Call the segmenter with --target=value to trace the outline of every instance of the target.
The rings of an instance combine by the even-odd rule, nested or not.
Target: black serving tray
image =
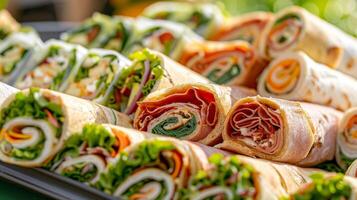
[[[40,193],[51,198],[61,200],[111,200],[118,199],[98,190],[92,188],[87,185],[45,170],[43,169],[32,168],[28,168],[20,167],[0,162],[0,177],[9,181],[13,182]]]

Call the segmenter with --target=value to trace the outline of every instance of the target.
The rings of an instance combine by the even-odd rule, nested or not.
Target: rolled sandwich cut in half
[[[264,29],[268,23],[273,18],[273,14],[268,12],[252,12],[235,17],[227,19],[225,23],[218,27],[218,31],[209,38],[211,40],[218,41],[222,41],[243,40],[249,42],[257,51],[262,38],[262,34]]]
[[[132,65],[124,68],[121,72],[118,79],[116,80],[113,88],[109,96],[108,101],[105,105],[111,108],[130,114],[134,113],[137,107],[137,102],[141,100],[149,94],[154,91],[165,88],[184,83],[193,82],[209,83],[210,81],[181,65],[173,61],[169,58],[158,52],[146,49],[135,52],[130,57],[133,61]]]
[[[49,89],[56,90],[61,90],[67,87],[67,85],[74,77],[75,73],[78,69],[87,52],[87,50],[82,47],[78,45],[72,45],[61,41],[53,40],[48,40],[45,44],[41,51],[32,57],[33,61],[31,61],[32,65],[22,71],[17,80],[14,86],[20,89],[24,89],[32,87],[36,87]]]
[[[63,145],[65,140],[73,133],[80,132],[85,124],[90,123],[108,123],[131,127],[130,119],[125,115],[85,100],[48,90],[32,88],[32,89],[21,91],[8,97],[0,107],[0,130],[0,160],[4,162],[27,167],[40,167],[45,165],[60,149]]]
[[[202,143],[209,145],[213,145],[218,143],[222,140],[221,133],[226,115],[233,101],[246,96],[255,95],[254,91],[245,89],[224,87],[211,84],[182,84],[174,87],[158,91],[150,95],[141,102],[138,103],[138,108],[135,114],[134,123],[134,127],[142,131],[152,132],[151,133],[179,138]]]
[[[276,14],[273,20],[269,23],[264,31],[260,45],[261,53],[269,57],[275,57],[284,52],[303,51],[317,62],[321,63],[354,77],[357,78],[357,40],[351,36],[332,25],[317,17],[300,7],[293,6],[283,9]]]
[[[108,96],[111,90],[114,85],[115,80],[118,78],[123,68],[130,65],[131,63],[128,59],[118,53],[109,50],[97,49],[91,49],[86,56],[80,66],[72,81],[68,83],[68,87],[63,90],[64,93],[68,94],[89,100],[93,100],[98,103],[103,104],[108,100]]]
[[[225,17],[222,11],[218,6],[211,4],[200,3],[186,2],[158,2],[151,5],[144,10],[142,14],[143,16],[155,19],[160,19],[173,21],[185,24],[197,33],[205,38],[209,38],[215,31],[218,26],[224,22]]]
[[[215,83],[233,86],[241,85],[255,88],[257,79],[260,73],[261,73],[265,66],[260,63],[253,47],[248,43],[244,41],[233,41],[231,42],[193,42],[185,46],[178,60],[179,62],[192,70],[206,77]]]
[[[90,48],[98,48],[103,46],[107,41],[109,36],[112,35],[115,29],[110,17],[99,13],[95,13],[94,15],[79,26],[61,35],[61,39],[65,41],[70,43],[77,44]]]
[[[357,108],[352,108],[347,111],[344,114],[340,122],[338,135],[337,137],[336,160],[340,167],[344,169],[345,170],[351,165],[353,161],[357,159]]]
[[[357,105],[357,89],[355,86],[357,82],[355,79],[342,73],[331,69],[326,66],[316,62],[302,52],[296,52],[283,54],[273,60],[263,72],[258,81],[258,93],[263,96],[280,98],[284,99],[309,102],[323,105],[335,108],[339,110],[344,111],[349,108]]]
[[[65,140],[61,149],[56,155],[45,167],[48,169],[66,177],[89,184],[94,184],[99,180],[100,174],[105,172],[108,166],[116,161],[120,153],[128,147],[145,139],[145,135],[139,132],[127,128],[106,124],[86,124],[80,132],[73,134],[67,139]]]
[[[173,199],[181,188],[186,186],[190,175],[196,174],[198,170],[203,169],[207,164],[207,159],[202,151],[196,148],[184,141],[175,140],[170,138],[159,137],[145,140],[130,147],[120,154],[118,161],[114,164],[110,166],[107,172],[102,174],[99,181],[94,185],[99,189],[118,197],[132,199]]]
[[[9,84],[13,84],[19,74],[29,66],[31,66],[30,59],[32,55],[38,53],[43,44],[40,38],[36,34],[32,32],[26,33],[22,33],[14,33],[1,42],[0,47],[0,81],[2,81]]]
[[[224,123],[223,136],[223,143],[215,146],[222,149],[254,157],[258,157],[270,160],[289,163],[302,166],[313,166],[328,160],[332,160],[334,157],[336,143],[335,142],[338,129],[338,125],[341,113],[333,109],[312,104],[293,102],[279,99],[256,96],[244,98],[236,102],[229,112]]]

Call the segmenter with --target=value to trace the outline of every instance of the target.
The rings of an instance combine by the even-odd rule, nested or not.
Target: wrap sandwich
[[[109,50],[97,49],[90,49],[84,59],[74,77],[71,82],[69,82],[67,87],[62,91],[67,94],[68,94],[89,100],[93,100],[98,103],[102,104],[107,101],[108,96],[112,87],[114,87],[114,83],[117,78],[124,67],[129,66],[131,62],[126,58],[118,53]]]
[[[4,9],[0,11],[0,41],[4,39],[9,35],[14,32],[16,32],[20,31],[21,27],[21,26],[11,15],[7,10]]]
[[[295,102],[279,99],[256,96],[252,97],[242,98],[236,102],[229,112],[224,123],[223,135],[223,142],[215,147],[254,157],[258,157],[270,160],[288,163],[303,166],[314,166],[325,161],[331,160],[334,158],[338,125],[341,113],[333,109],[311,104]]]
[[[31,88],[30,89],[18,92],[8,97],[0,107],[0,160],[4,162],[27,167],[40,167],[45,165],[61,148],[64,144],[64,141],[72,134],[81,131],[84,125],[88,123],[110,123],[130,127],[130,119],[125,115],[85,100],[48,90],[44,89]]]
[[[165,89],[152,93],[141,102],[138,103],[138,108],[135,114],[134,123],[134,127],[139,130],[161,135],[170,136],[197,142],[208,145],[214,145],[222,141],[221,133],[226,115],[233,102],[243,97],[255,95],[255,91],[250,90],[243,88],[235,88],[223,87],[211,84],[203,84],[195,83],[193,84],[184,84]]]
[[[349,108],[357,105],[357,89],[355,86],[357,82],[355,79],[340,72],[333,70],[322,64],[316,62],[302,52],[293,52],[281,55],[272,61],[259,78],[258,85],[258,93],[262,95],[291,100],[304,101],[323,105],[335,108],[339,110],[344,111]]]
[[[195,82],[209,83],[209,81],[194,72],[189,70],[185,67],[177,63],[160,53],[146,49],[133,53],[130,58],[133,60],[133,64],[127,67],[122,70],[111,91],[108,100],[104,105],[117,110],[130,114],[134,113],[137,107],[137,102],[141,100],[153,91],[174,86],[182,83]]]

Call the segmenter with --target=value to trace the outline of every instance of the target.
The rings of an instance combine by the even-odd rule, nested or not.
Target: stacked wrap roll
[[[346,170],[352,163],[356,158],[357,160],[357,108],[352,108],[347,111],[344,114],[341,120],[339,128],[339,132],[337,138],[336,160],[340,167]]]
[[[240,85],[252,87],[257,84],[256,83],[257,78],[265,66],[260,64],[254,49],[249,43],[243,41],[221,42],[201,42],[193,42],[188,45],[186,45],[181,54],[179,61],[181,63],[192,70],[205,76],[212,81],[218,84],[233,85]]]
[[[108,100],[110,92],[114,86],[115,81],[118,79],[120,74],[124,67],[129,66],[131,63],[127,58],[116,52],[110,50],[96,49],[90,49],[87,54],[76,73],[73,79],[67,84],[67,88],[64,88],[62,91],[67,94],[94,101],[101,104],[105,104]]]
[[[209,38],[224,21],[225,17],[221,9],[215,5],[211,4],[200,3],[186,2],[158,2],[151,5],[144,10],[142,14],[143,16],[155,19],[161,19],[173,21],[178,22],[185,24],[197,33],[205,38]]]
[[[194,82],[207,83],[211,82],[198,74],[175,62],[164,55],[158,52],[146,49],[138,51],[131,55],[133,62],[130,66],[124,68],[121,72],[118,79],[115,82],[114,86],[111,90],[108,101],[104,104],[109,107],[130,114],[134,113],[137,107],[137,102],[141,100],[149,94],[157,90],[171,87],[180,84]]]
[[[117,197],[128,198],[141,198],[156,199],[160,197],[163,199],[172,199],[178,195],[179,189],[186,186],[190,175],[195,174],[200,170],[204,169],[207,165],[207,159],[205,154],[201,149],[194,145],[186,142],[177,140],[170,138],[158,137],[160,138],[152,138],[128,147],[120,156],[117,162],[109,167],[108,171],[102,174],[99,181],[94,185],[98,188]]]
[[[146,98],[142,102],[138,103],[138,108],[135,114],[134,123],[134,127],[142,131],[145,131],[160,135],[171,136],[210,145],[216,144],[222,140],[221,136],[221,132],[226,115],[233,102],[243,97],[255,95],[255,91],[239,88],[235,88],[223,87],[211,84],[185,84],[179,85],[152,93]]]
[[[1,116],[0,126],[1,130],[0,141],[0,160],[5,162],[27,167],[40,167],[45,165],[61,148],[64,144],[64,142],[72,133],[80,132],[86,123],[108,123],[131,127],[130,119],[125,115],[93,103],[63,94],[44,89],[33,89],[21,91],[10,96],[2,103],[0,108]]]
[[[336,108],[336,109],[344,111],[354,106],[357,106],[357,89],[355,86],[357,82],[355,79],[340,72],[333,70],[322,64],[316,62],[302,52],[295,52],[281,55],[272,61],[259,78],[258,85],[258,93],[262,95],[291,100],[304,101],[323,105]]]
[[[232,18],[227,19],[227,21],[219,27],[218,26],[218,31],[209,38],[209,40],[221,41],[243,40],[248,42],[254,46],[254,48],[258,50],[259,45],[262,38],[262,34],[264,29],[268,23],[273,17],[273,13],[263,12],[253,12],[245,14]]]
[[[72,134],[69,138],[64,141],[60,151],[56,155],[46,166],[46,168],[59,174],[84,183],[93,184],[99,180],[100,174],[106,171],[108,166],[116,161],[120,153],[128,147],[144,140],[145,139],[145,135],[137,131],[123,127],[106,124],[86,124],[83,128],[81,132]]]
[[[50,40],[45,43],[43,48],[37,54],[32,57],[31,66],[29,66],[21,72],[14,86],[20,89],[24,89],[32,87],[37,87],[55,90],[62,90],[67,87],[68,83],[72,81],[76,77],[74,77],[79,69],[79,67],[87,52],[87,50],[82,47],[78,45],[74,45],[66,43],[61,41],[54,40]]]
[[[289,7],[278,12],[275,17],[267,26],[263,34],[263,39],[260,45],[261,52],[269,57],[275,57],[279,55],[283,52],[300,51],[304,52],[316,61],[324,64],[351,76],[357,78],[357,40],[330,24],[317,17],[300,7]]]
[[[13,84],[16,80],[17,76],[28,67],[32,65],[30,57],[38,54],[43,44],[41,40],[37,34],[33,32],[24,33],[18,32],[20,33],[13,33],[0,43],[0,80],[4,82],[9,84]]]
[[[279,99],[256,96],[244,98],[236,102],[228,114],[224,125],[223,136],[223,143],[218,145],[219,148],[246,155],[303,166],[314,166],[325,161],[334,159],[337,129],[341,114],[337,111],[333,109],[312,104],[293,102]]]

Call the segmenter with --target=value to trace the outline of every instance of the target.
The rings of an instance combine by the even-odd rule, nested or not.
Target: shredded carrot
[[[141,199],[145,199],[146,195],[147,194],[134,194],[130,196],[129,199],[132,200]]]
[[[122,151],[127,147],[129,146],[131,142],[130,141],[127,135],[122,132],[119,130],[115,129],[111,129],[112,131],[115,135],[117,139],[118,145],[119,147],[117,152],[114,151],[112,154],[113,157],[118,153]]]
[[[10,142],[13,143],[20,142],[20,141],[29,139],[33,136],[29,135],[20,133],[18,133],[14,131],[10,131],[2,130],[2,135],[4,135],[5,139]]]
[[[285,60],[274,66],[270,71],[267,77],[267,83],[272,87],[275,89],[282,90],[286,88],[287,86],[291,84],[291,82],[295,80],[300,74],[300,69],[299,64],[296,60],[290,59],[289,60]],[[284,68],[283,69],[278,75],[278,77],[287,77],[288,75],[289,79],[288,80],[281,84],[278,84],[274,82],[272,78],[274,73],[280,68]]]
[[[178,152],[174,151],[171,153],[173,153],[172,157],[173,157],[175,164],[175,168],[171,176],[173,177],[171,178],[175,178],[179,176],[182,166],[182,161],[181,156]]]

